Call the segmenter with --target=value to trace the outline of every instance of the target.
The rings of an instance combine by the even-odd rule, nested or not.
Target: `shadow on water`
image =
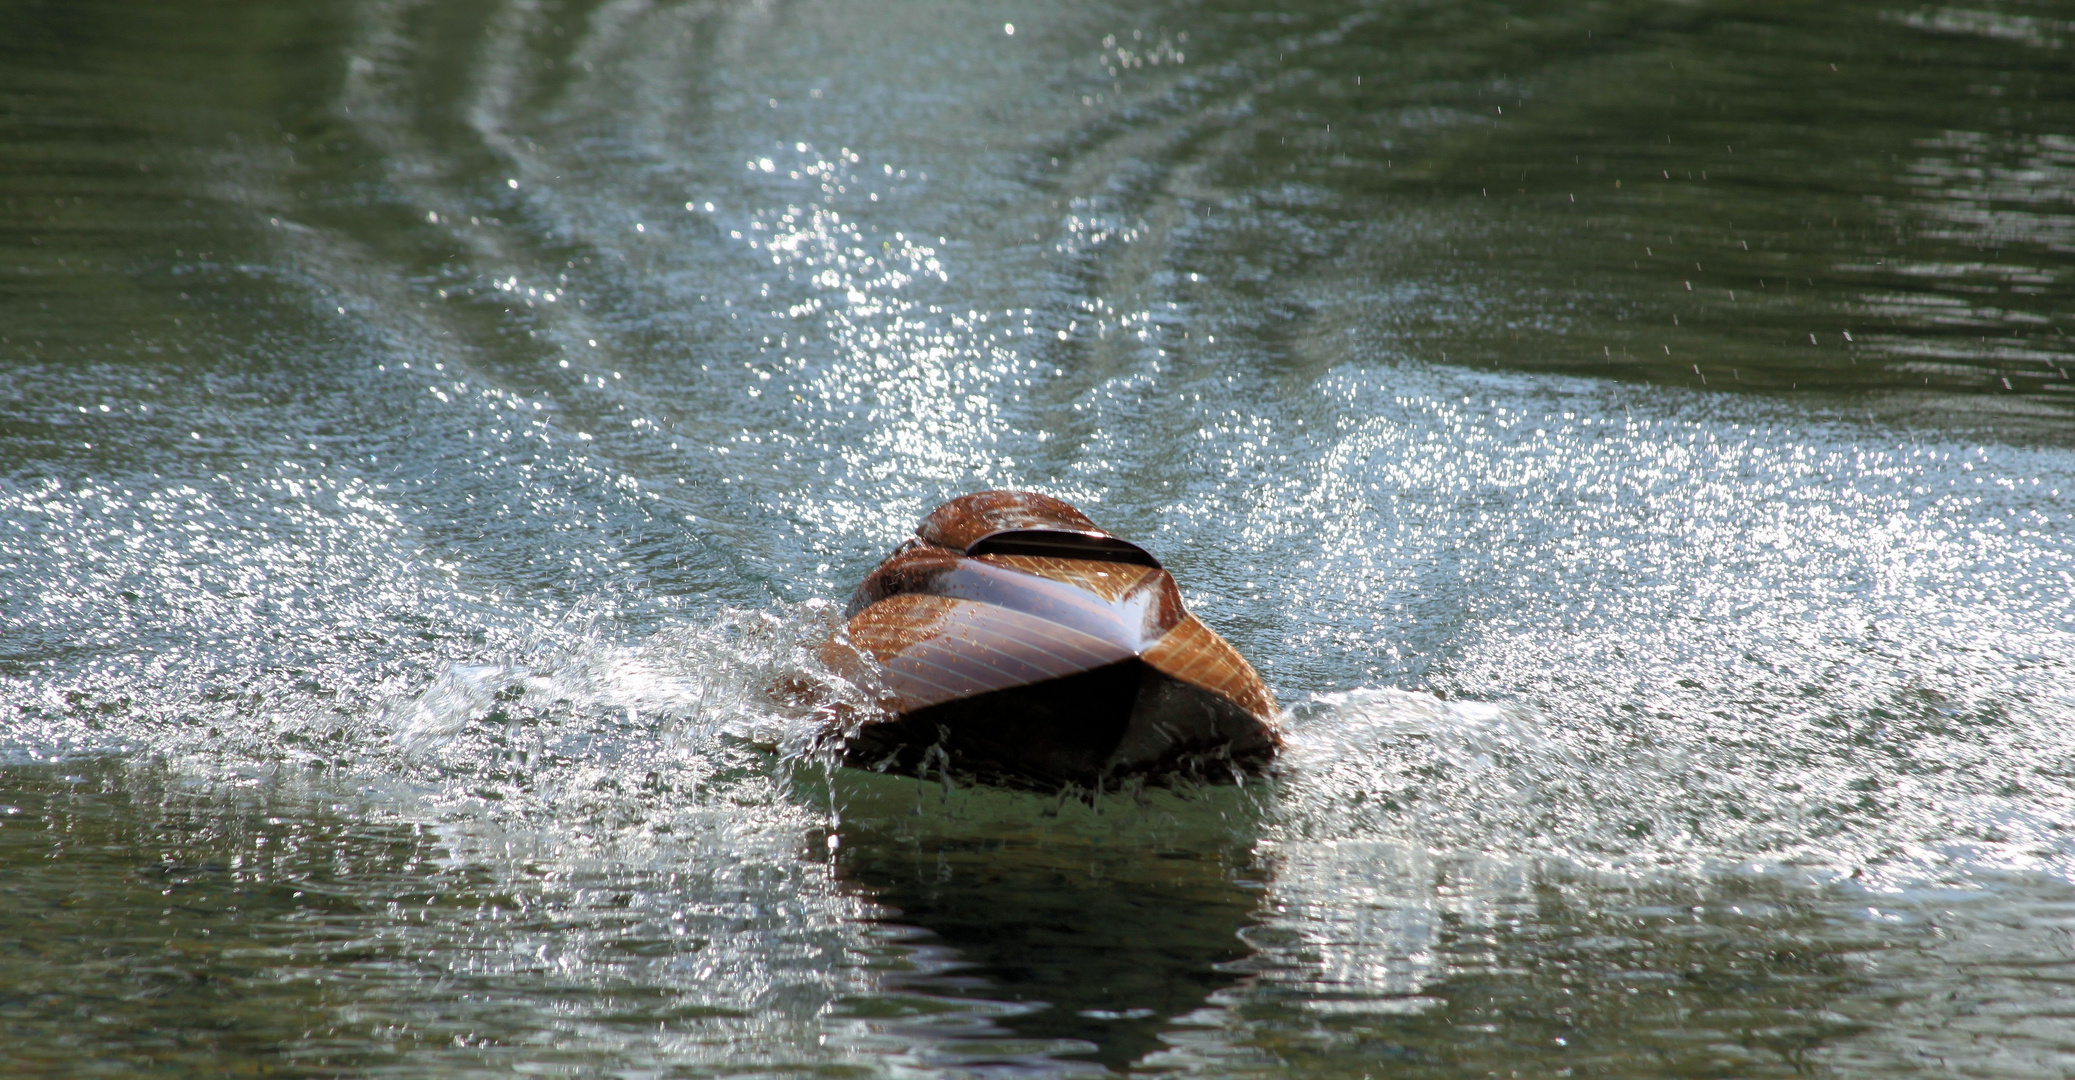
[[[1226,789],[1180,798],[1155,793],[1143,804],[1115,796],[1094,807],[1005,793],[961,791],[947,800],[938,789],[912,782],[846,772],[838,782],[846,803],[836,864],[840,878],[889,908],[886,923],[925,931],[926,941],[949,950],[949,960],[913,981],[913,989],[955,997],[976,996],[1015,1004],[994,1021],[1019,1036],[1054,1044],[1063,1056],[1088,1058],[1121,1071],[1164,1046],[1159,1034],[1241,979],[1226,969],[1251,953],[1240,934],[1256,920],[1264,884],[1249,863],[1260,815],[1250,795]]]

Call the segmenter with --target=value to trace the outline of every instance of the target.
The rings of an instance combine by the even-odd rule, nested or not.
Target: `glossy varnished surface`
[[[1090,559],[1158,566],[1160,562],[1139,546],[1105,533],[1075,507],[1040,493],[1017,491],[984,491],[965,496],[942,505],[924,519],[915,532],[922,543],[974,555],[997,554]]]
[[[1231,701],[1250,715],[1265,718],[1275,716],[1277,706],[1265,685],[1250,664],[1227,642],[1194,616],[1186,616],[1166,634],[1142,653],[1142,657],[1150,666],[1183,683],[1202,687]]]
[[[889,708],[905,711],[977,694],[1063,677],[1134,657],[1129,646],[1012,609],[936,596],[910,594],[891,598],[852,622],[851,640],[880,660]]]
[[[990,534],[1011,530],[1045,530],[1059,532],[1099,532],[1093,521],[1070,504],[1038,493],[1015,491],[988,491],[974,493],[944,504],[925,517],[915,532],[925,543],[963,551]]]

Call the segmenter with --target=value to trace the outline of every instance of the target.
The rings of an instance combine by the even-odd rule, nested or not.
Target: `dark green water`
[[[1703,3],[1162,5],[430,0],[0,3],[0,1071],[12,1075],[1078,1076],[1130,1071],[1225,1076],[2063,1076],[2075,1070],[2075,300],[2075,6]],[[764,688],[802,674],[840,596],[934,503],[989,485],[1046,489],[1158,553],[1291,709],[1283,775],[1247,790],[1065,803],[829,773],[795,753],[808,732]]]

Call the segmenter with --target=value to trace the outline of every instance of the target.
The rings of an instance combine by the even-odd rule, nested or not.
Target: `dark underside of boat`
[[[1172,677],[1135,658],[1075,674],[927,706],[862,726],[845,747],[844,763],[852,767],[920,776],[947,775],[988,784],[1046,791],[1074,788],[1091,791],[1108,790],[1137,778],[1161,785],[1178,783],[1228,784],[1263,771],[1273,759],[1278,743],[1260,721],[1220,695]]]

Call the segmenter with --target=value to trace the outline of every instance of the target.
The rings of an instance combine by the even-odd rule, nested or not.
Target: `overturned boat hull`
[[[941,774],[1019,788],[1100,790],[1136,778],[1153,784],[1231,782],[1265,771],[1280,747],[1274,699],[1244,657],[1186,610],[1172,576],[1144,550],[1101,531],[1070,505],[1031,492],[982,492],[942,506],[858,588],[833,651],[839,660],[862,661],[880,694],[880,712],[850,720],[842,756],[847,765],[917,775]]]

